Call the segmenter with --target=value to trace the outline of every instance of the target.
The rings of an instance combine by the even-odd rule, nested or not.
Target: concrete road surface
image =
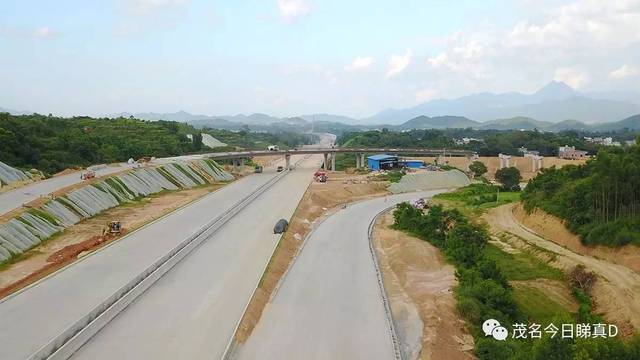
[[[25,203],[31,202],[42,196],[45,196],[60,189],[85,181],[80,178],[80,172],[64,175],[37,182],[5,193],[0,194],[0,216],[22,206]],[[97,176],[102,176],[121,171],[127,169],[126,164],[118,166],[107,166],[106,168],[95,171]]]
[[[55,336],[63,331],[169,251],[213,219],[227,211],[230,207],[275,176],[275,170],[271,169],[262,174],[251,175],[232,183],[188,206],[176,211],[156,222],[135,232],[57,273],[0,302],[0,359],[22,359],[36,351]],[[207,281],[209,276],[222,275],[210,272],[198,274],[197,278]],[[251,221],[247,221],[243,226],[250,228],[260,221],[259,217]],[[233,258],[216,259],[220,265],[238,260]],[[163,315],[159,315],[157,319],[152,320],[153,325],[163,320]],[[241,248],[249,257],[252,249]],[[239,297],[235,300],[239,302],[245,300]],[[188,256],[184,261],[189,261]]]
[[[238,214],[221,229],[167,274],[97,334],[74,355],[75,359],[219,359],[223,353],[274,249],[281,235],[273,235],[273,227],[278,219],[291,217],[320,163],[322,156],[314,156],[290,173]]]
[[[308,238],[306,244],[271,303],[267,305],[261,319],[246,343],[237,350],[236,358],[243,360],[254,359],[295,360],[302,359],[387,360],[394,359],[393,347],[368,240],[368,228],[371,221],[380,211],[399,202],[430,196],[438,192],[433,191],[397,195],[366,201],[349,206],[326,219]]]

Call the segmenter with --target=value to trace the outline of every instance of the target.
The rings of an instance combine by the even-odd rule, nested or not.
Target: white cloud
[[[415,98],[417,103],[422,103],[432,99],[436,96],[438,92],[436,90],[432,89],[422,89],[424,90],[417,91],[415,94]]]
[[[388,69],[386,77],[391,77],[397,75],[402,72],[407,68],[411,61],[412,57],[412,52],[409,48],[404,55],[392,55],[388,63]]]
[[[613,64],[622,64],[626,59],[639,57],[638,44],[640,40],[640,0],[614,0],[608,1],[588,0],[574,1],[558,7],[545,6],[542,11],[539,2],[521,3],[535,20],[522,21],[509,28],[501,29],[491,25],[483,25],[470,31],[457,31],[444,38],[439,38],[435,47],[441,50],[426,59],[427,69],[423,78],[437,85],[441,94],[462,94],[474,91],[533,91],[554,77],[576,87],[588,87],[598,88],[607,86],[607,80],[619,76],[632,76],[634,69],[630,67],[617,69],[610,73]]]
[[[351,64],[345,66],[345,70],[350,71],[354,71],[370,67],[374,62],[374,59],[371,57],[356,57]]]
[[[586,73],[575,68],[565,67],[567,68],[559,68],[555,70],[554,80],[563,82],[575,89],[580,88],[586,84],[590,80]]]
[[[640,74],[640,69],[624,64],[619,68],[614,70],[609,73],[609,77],[613,79],[621,79],[638,75]]]
[[[285,20],[291,20],[310,14],[311,10],[309,3],[304,0],[277,0],[277,4],[280,12],[282,16]]]

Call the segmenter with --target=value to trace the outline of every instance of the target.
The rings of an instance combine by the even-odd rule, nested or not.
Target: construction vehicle
[[[95,171],[91,170],[87,170],[81,173],[81,180],[88,180],[94,178],[95,178]]]
[[[421,198],[419,199],[418,199],[412,203],[412,206],[417,209],[429,209],[429,205],[426,201],[425,199]]]
[[[108,230],[109,234],[114,235],[120,235],[122,231],[122,229],[120,221],[112,221],[108,223]]]
[[[263,166],[259,165],[256,165],[254,169],[254,172],[257,173],[262,173],[263,171]]]
[[[328,178],[326,172],[322,171],[318,171],[314,173],[314,180],[317,182],[324,183],[326,182]]]

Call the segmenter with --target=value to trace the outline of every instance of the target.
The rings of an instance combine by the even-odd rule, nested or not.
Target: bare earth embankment
[[[596,313],[602,313],[606,321],[617,324],[622,334],[627,336],[640,329],[640,275],[628,267],[596,257],[599,249],[591,249],[591,256],[586,249],[580,249],[575,243],[572,250],[570,236],[548,217],[542,224],[532,219],[525,220],[539,229],[548,225],[548,229],[539,233],[535,229],[519,222],[517,214],[520,210],[516,209],[517,204],[508,204],[490,210],[483,218],[489,225],[493,234],[498,235],[502,233],[514,235],[505,246],[518,247],[530,247],[542,249],[553,254],[553,261],[551,265],[566,270],[573,268],[576,264],[581,264],[598,275],[598,279],[592,292]]]
[[[380,266],[384,276],[384,285],[388,295],[396,329],[405,346],[408,359],[473,359],[473,337],[466,332],[464,322],[458,315],[453,290],[457,283],[454,266],[448,264],[438,249],[427,242],[388,227],[394,223],[392,213],[387,213],[378,219],[374,227],[373,240],[379,255]]]
[[[533,230],[544,238],[550,240],[575,252],[584,255],[593,257],[604,260],[627,267],[640,274],[640,247],[630,245],[619,247],[593,246],[586,246],[582,244],[578,235],[572,233],[566,228],[561,219],[540,210],[534,210],[531,214],[527,214],[523,206],[520,204],[513,208],[513,214],[518,221],[529,229]]]

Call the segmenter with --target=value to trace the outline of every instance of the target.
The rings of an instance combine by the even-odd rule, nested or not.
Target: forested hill
[[[640,149],[638,145],[624,148],[604,148],[599,151],[596,157],[582,166],[566,166],[560,169],[543,169],[542,173],[530,181],[521,196],[527,211],[537,207],[566,220],[570,229],[580,235],[584,243],[589,244],[622,245],[630,243],[640,245]]]
[[[481,156],[496,156],[500,153],[515,155],[521,155],[518,150],[521,147],[538,151],[544,156],[556,156],[559,146],[570,145],[592,153],[596,153],[596,146],[584,140],[582,133],[571,131],[557,133],[532,131],[510,131],[461,129],[444,129],[442,130],[415,130],[403,132],[387,131],[389,130],[346,133],[338,137],[338,143],[347,147],[387,147],[391,148],[404,147],[431,148],[455,148],[475,151]],[[456,145],[453,139],[460,139],[464,137],[478,139],[463,145]],[[631,133],[625,133],[624,136],[632,136]]]
[[[50,174],[55,173],[69,167],[124,161],[132,157],[136,159],[145,156],[165,157],[179,155],[200,150],[202,146],[201,139],[198,135],[193,142],[187,138],[185,134],[197,132],[189,125],[170,121],[158,121],[152,122],[126,118],[110,119],[97,119],[85,117],[65,118],[49,117],[35,114],[31,115],[15,116],[0,112],[0,161],[22,168],[36,168]]]

